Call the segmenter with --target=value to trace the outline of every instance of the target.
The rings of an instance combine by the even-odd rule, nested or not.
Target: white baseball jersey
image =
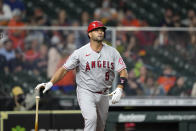
[[[98,53],[93,50],[90,45],[90,43],[89,43],[84,46],[74,51],[63,65],[66,70],[70,70],[76,68],[76,80],[77,86],[91,91],[94,92],[102,91],[106,89],[111,87],[115,76],[115,71],[119,72],[124,69],[126,68],[126,66],[123,60],[118,51],[114,48],[104,43],[102,48],[100,52]]]

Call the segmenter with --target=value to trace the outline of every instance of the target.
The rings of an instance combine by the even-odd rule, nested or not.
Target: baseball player
[[[83,118],[84,116],[85,124],[84,131],[104,131],[105,126],[109,107],[109,89],[111,88],[115,75],[115,71],[119,72],[120,78],[117,87],[111,94],[113,99],[111,100],[113,104],[119,102],[122,95],[123,88],[127,83],[127,78],[128,76],[125,63],[119,53],[116,49],[104,43],[103,41],[105,34],[106,27],[102,23],[101,21],[94,21],[88,25],[88,35],[90,42],[78,49],[73,52],[69,57],[62,67],[60,67],[54,75],[49,82],[40,84],[36,86],[36,90],[37,89],[44,87],[43,93],[50,89],[56,82],[63,78],[69,70],[76,69],[77,96],[78,101],[81,111]]]

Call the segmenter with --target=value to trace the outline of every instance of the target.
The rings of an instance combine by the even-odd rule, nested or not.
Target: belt
[[[103,94],[109,89],[107,88],[102,91],[95,92],[93,93]]]

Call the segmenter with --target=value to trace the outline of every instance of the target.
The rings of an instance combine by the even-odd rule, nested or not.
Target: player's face
[[[99,42],[102,42],[104,38],[104,29],[102,28],[98,28],[89,33],[89,35],[91,39],[91,40]]]

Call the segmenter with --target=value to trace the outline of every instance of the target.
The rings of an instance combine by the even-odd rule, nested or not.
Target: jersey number
[[[105,81],[108,81],[109,79],[109,72],[106,72],[105,75]]]

